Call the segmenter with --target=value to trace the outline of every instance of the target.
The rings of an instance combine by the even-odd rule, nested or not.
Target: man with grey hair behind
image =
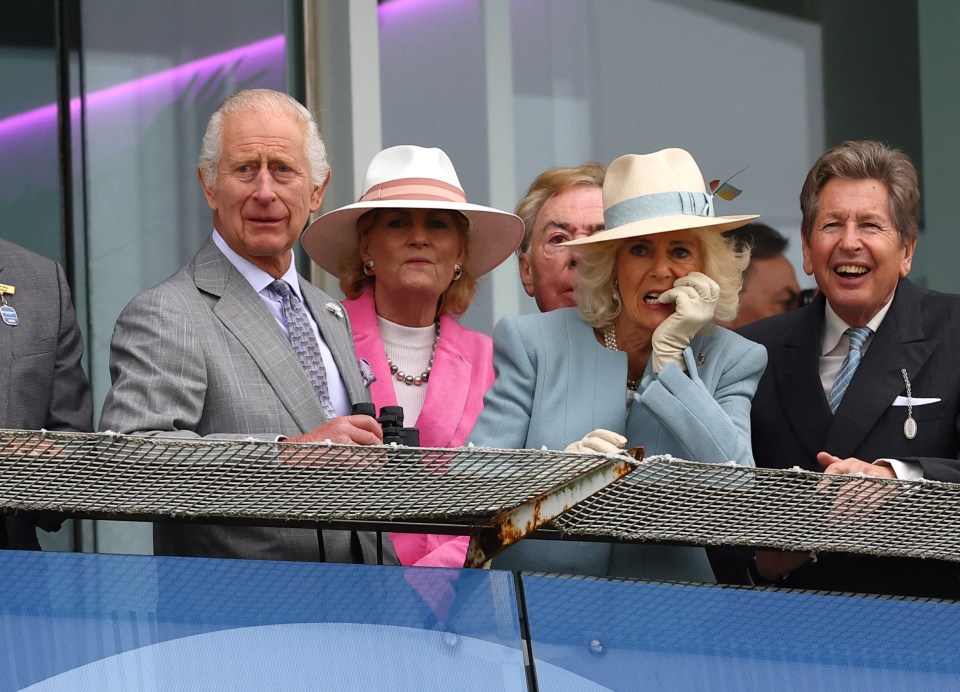
[[[99,428],[123,433],[183,438],[248,439],[374,444],[382,441],[381,429],[373,417],[350,415],[352,404],[370,399],[355,358],[348,317],[339,304],[297,274],[292,249],[311,214],[320,207],[330,172],[323,143],[312,115],[289,95],[266,89],[244,90],[226,99],[209,120],[199,159],[198,177],[213,217],[213,233],[189,264],[167,280],[134,298],[119,316],[111,346],[110,368],[113,385],[104,404]],[[375,535],[273,527],[232,527],[158,523],[154,530],[155,554],[305,560],[397,562],[390,544],[377,546]]]
[[[574,290],[579,254],[575,249],[561,246],[564,242],[588,236],[604,228],[602,197],[605,166],[592,162],[575,167],[554,168],[541,173],[534,181],[517,207],[516,214],[523,220],[525,229],[524,237],[517,251],[521,280],[527,294],[535,299],[541,312],[576,306]]]

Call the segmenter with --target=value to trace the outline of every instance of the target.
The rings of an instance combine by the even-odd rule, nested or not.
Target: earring
[[[363,273],[367,276],[374,276],[374,262],[371,258],[363,262]]]
[[[462,264],[456,263],[454,267],[453,281],[456,281],[460,279],[463,273],[463,269]]]

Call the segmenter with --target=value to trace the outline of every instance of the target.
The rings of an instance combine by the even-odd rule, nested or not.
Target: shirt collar
[[[257,293],[261,293],[274,282],[274,278],[266,272],[238,254],[227,244],[218,231],[214,229],[212,239],[217,247]],[[299,284],[299,278],[292,260],[288,269],[281,278],[287,282],[299,299],[303,300]]]
[[[821,349],[821,356],[826,355],[837,348],[846,331],[850,326],[843,321],[835,312],[827,300],[825,310],[825,321]],[[866,325],[875,334],[889,309],[892,302],[892,298],[882,307]]]

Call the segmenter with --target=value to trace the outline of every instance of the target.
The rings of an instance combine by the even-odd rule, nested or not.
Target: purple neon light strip
[[[182,86],[196,74],[228,65],[240,59],[262,59],[276,53],[283,53],[285,43],[283,34],[194,61],[166,70],[88,94],[85,98],[88,110],[100,106],[111,105],[137,94]],[[14,136],[28,130],[52,127],[57,118],[57,104],[51,104],[0,120],[0,138]],[[71,116],[79,115],[81,97],[70,100]]]
[[[378,16],[382,18],[422,13],[434,12],[442,5],[435,0],[388,0],[378,5]]]

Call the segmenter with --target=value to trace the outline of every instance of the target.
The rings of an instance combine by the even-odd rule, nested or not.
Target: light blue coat
[[[628,447],[644,445],[647,455],[666,454],[689,460],[720,463],[730,460],[752,467],[750,403],[767,361],[765,348],[715,325],[698,333],[684,352],[689,375],[672,363],[655,375],[649,363],[628,410],[626,403],[627,354],[606,349],[597,342],[592,327],[582,320],[574,307],[542,314],[504,317],[494,331],[494,362],[497,378],[484,400],[485,406],[469,438],[474,445],[503,448],[562,449],[598,427],[619,432],[628,438]],[[549,541],[525,541],[507,551],[494,563],[495,567],[588,574],[699,581],[713,581],[703,549],[650,546],[618,545]]]

